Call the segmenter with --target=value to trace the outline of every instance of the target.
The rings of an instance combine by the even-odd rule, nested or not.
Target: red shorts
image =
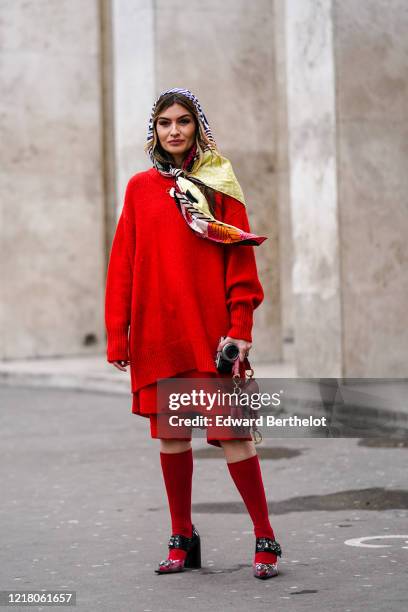
[[[191,427],[187,426],[177,426],[177,438],[172,437],[170,431],[168,434],[168,426],[166,421],[169,416],[162,414],[150,414],[150,429],[152,438],[171,439],[176,439],[180,440],[191,441],[192,437],[191,431]],[[214,426],[206,426],[207,443],[218,447],[222,446],[220,441],[229,440],[252,440],[251,435],[242,435],[238,436],[230,429],[224,426],[220,427]],[[158,429],[161,418],[164,422],[160,432],[160,434]],[[185,432],[185,437],[180,437]]]
[[[175,439],[190,441],[192,438],[192,427],[183,425],[177,425],[177,437],[173,437],[166,426],[166,420],[168,416],[164,414],[157,414],[157,383],[153,383],[138,390],[138,392],[133,394],[132,412],[150,418],[150,429],[152,438]],[[206,428],[207,442],[213,446],[222,447],[220,440],[252,440],[250,433],[237,435],[232,428],[208,425]],[[220,376],[216,373],[208,372],[200,372],[196,370],[189,370],[189,371],[177,374],[175,377],[182,378],[200,378],[215,377]],[[161,424],[160,431],[158,430]]]

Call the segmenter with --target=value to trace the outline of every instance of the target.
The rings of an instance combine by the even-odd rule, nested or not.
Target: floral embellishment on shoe
[[[253,567],[254,569],[254,577],[262,579],[267,579],[272,577],[278,575],[278,570],[277,563],[268,564],[266,563],[255,563]]]
[[[156,573],[162,573],[179,572],[184,569],[185,559],[167,559],[161,561],[157,570],[155,569]]]

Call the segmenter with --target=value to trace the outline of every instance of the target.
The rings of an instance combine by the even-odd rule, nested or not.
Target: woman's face
[[[185,107],[175,102],[172,106],[161,112],[156,121],[156,129],[158,138],[161,145],[165,151],[171,154],[176,161],[182,160],[195,141],[195,136],[196,128],[193,116]]]

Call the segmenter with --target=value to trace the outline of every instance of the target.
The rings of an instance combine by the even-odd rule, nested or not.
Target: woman
[[[123,372],[130,365],[133,413],[150,418],[151,437],[160,439],[160,461],[169,504],[172,528],[168,558],[158,565],[157,574],[180,572],[186,567],[201,567],[200,538],[191,518],[191,500],[193,461],[190,429],[182,439],[162,434],[157,406],[157,378],[199,378],[220,376],[214,364],[214,354],[230,341],[238,346],[240,362],[244,360],[251,348],[253,311],[265,297],[258,277],[253,247],[266,239],[250,233],[243,194],[229,161],[218,153],[209,124],[196,97],[188,90],[176,88],[161,93],[152,108],[146,145],[153,167],[132,177],[127,186],[123,208],[112,245],[106,283],[105,317],[107,333],[107,360]],[[277,575],[277,556],[282,555],[268,518],[268,510],[258,457],[251,437],[218,436],[207,429],[207,443],[223,448],[229,471],[253,521],[256,542],[253,569],[254,577],[265,579]]]

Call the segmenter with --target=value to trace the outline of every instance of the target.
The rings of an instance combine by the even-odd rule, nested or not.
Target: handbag
[[[243,393],[247,393],[250,397],[252,393],[259,393],[259,387],[254,375],[254,371],[247,357],[242,362],[238,357],[234,362],[232,372],[232,378],[234,389],[233,393],[240,395]],[[239,403],[231,409],[234,417],[239,418],[250,418],[255,419],[257,415],[254,409],[250,406],[242,405]],[[251,436],[255,444],[259,444],[262,440],[262,435],[253,420],[251,424],[250,429]],[[235,426],[234,429],[239,430],[245,429],[245,427]]]

